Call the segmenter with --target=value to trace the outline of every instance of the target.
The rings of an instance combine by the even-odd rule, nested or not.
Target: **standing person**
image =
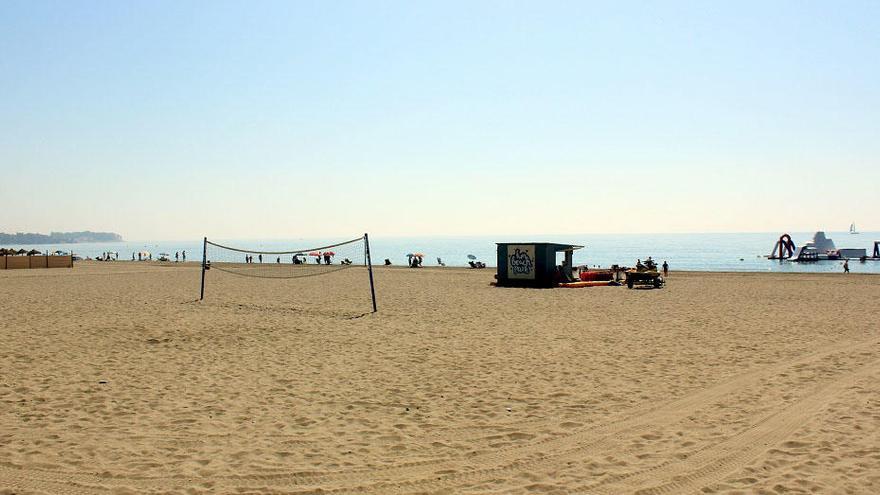
[[[279,255],[276,259],[276,264],[280,264],[281,263],[281,259]]]
[[[669,276],[668,275],[668,264],[665,260],[662,265],[663,275],[665,277]]]
[[[132,261],[135,261],[135,254],[133,251],[132,256]]]
[[[184,249],[182,252],[182,261],[185,262],[186,260],[186,253]]]
[[[848,263],[848,260],[845,260],[843,265],[844,273],[849,273],[850,271]]]
[[[179,262],[179,252],[175,252],[175,261],[176,263]]]
[[[325,253],[323,254],[324,260],[326,265],[329,265],[331,262],[331,255],[327,253]]]
[[[258,258],[260,264],[261,262],[262,264],[263,260],[262,254],[258,254]]]

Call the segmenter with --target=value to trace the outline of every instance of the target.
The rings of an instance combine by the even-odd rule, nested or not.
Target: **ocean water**
[[[575,263],[606,267],[615,264],[633,266],[637,260],[651,256],[659,263],[667,260],[671,270],[759,272],[842,272],[842,261],[829,261],[810,263],[780,262],[766,259],[779,235],[772,233],[714,233],[710,234],[602,234],[460,237],[392,237],[370,236],[373,263],[380,266],[387,257],[395,265],[406,265],[408,253],[425,253],[424,266],[436,266],[438,257],[449,266],[466,266],[469,254],[493,267],[496,263],[496,242],[558,242],[586,246],[573,254]],[[189,262],[201,261],[202,241],[198,239],[185,241],[92,243],[51,245],[26,245],[4,246],[44,251],[72,251],[80,256],[94,258],[105,252],[119,252],[119,260],[130,260],[133,252],[150,251],[155,259],[160,252],[174,253],[185,250]],[[265,251],[304,250],[350,239],[351,236],[342,238],[254,240],[221,239],[216,241],[229,246]],[[846,232],[825,232],[841,248],[865,248],[871,256],[874,240],[880,240],[880,232],[868,232],[852,235]],[[849,264],[852,272],[880,273],[880,261],[861,262],[852,259]],[[791,233],[798,246],[812,239],[813,233]]]

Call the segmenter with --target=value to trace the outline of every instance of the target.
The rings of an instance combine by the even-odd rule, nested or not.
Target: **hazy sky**
[[[844,230],[855,220],[862,230],[880,230],[880,2],[423,2],[16,2],[0,1],[0,231],[110,230],[132,239],[340,237],[367,231],[375,235]]]

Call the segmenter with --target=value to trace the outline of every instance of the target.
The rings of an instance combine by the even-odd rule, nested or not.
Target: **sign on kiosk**
[[[535,245],[531,244],[522,244],[516,245],[512,244],[507,246],[507,256],[508,260],[507,267],[507,277],[511,279],[522,279],[535,280]]]

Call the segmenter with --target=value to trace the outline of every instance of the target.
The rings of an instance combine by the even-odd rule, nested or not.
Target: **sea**
[[[489,268],[496,265],[496,242],[528,243],[533,242],[552,242],[585,246],[574,252],[574,264],[604,267],[613,265],[634,266],[637,259],[653,258],[659,264],[667,260],[671,270],[722,272],[841,272],[843,261],[823,261],[808,263],[781,262],[767,258],[780,234],[774,233],[678,233],[674,234],[621,234],[454,236],[396,237],[370,236],[371,256],[374,265],[382,265],[387,258],[394,265],[407,265],[407,254],[418,253],[424,254],[424,266],[438,266],[438,258],[447,266],[467,266],[471,258],[484,262]],[[185,251],[188,263],[202,261],[202,239],[176,241],[135,241],[100,243],[25,245],[3,246],[45,252],[70,251],[83,258],[97,258],[108,252],[117,253],[119,260],[131,260],[133,253],[149,251],[155,260],[160,253],[168,253],[173,261],[174,254]],[[217,239],[217,243],[246,250],[265,251],[309,251],[313,248],[351,239],[350,236],[337,238],[245,239]],[[873,252],[873,242],[880,239],[880,232],[864,232],[856,234],[845,232],[825,232],[839,248],[865,248],[869,257]],[[880,273],[880,260],[849,260],[850,270],[855,273]],[[798,247],[812,239],[814,232],[789,233]],[[354,246],[345,253],[352,253],[352,260],[358,261],[354,253],[362,253],[362,249]],[[215,257],[216,248],[210,250]]]

